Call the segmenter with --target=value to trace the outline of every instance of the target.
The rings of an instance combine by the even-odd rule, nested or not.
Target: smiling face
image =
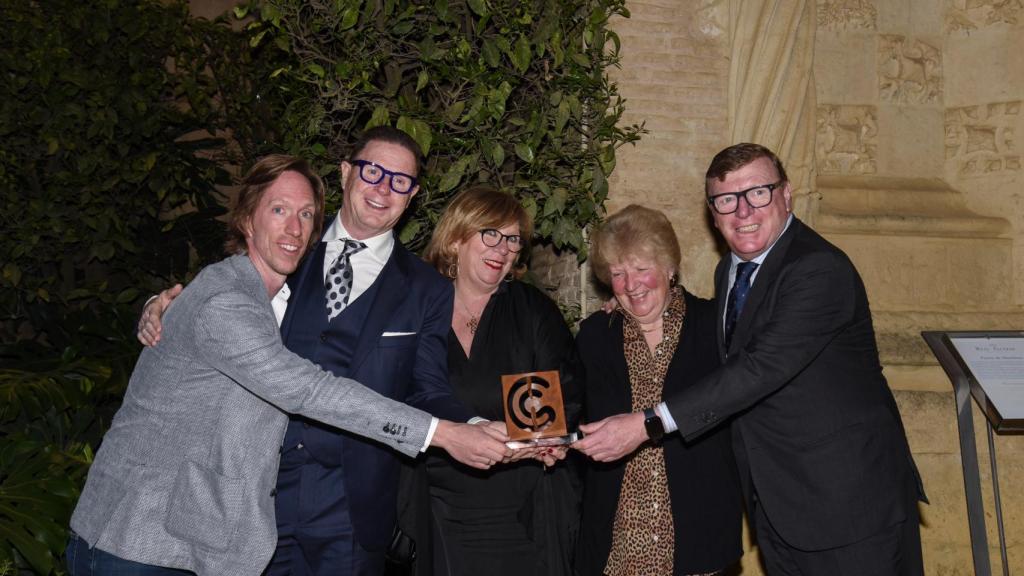
[[[669,301],[670,283],[673,272],[658,265],[653,259],[631,254],[621,261],[613,263],[609,266],[610,283],[614,296],[623,310],[635,318],[642,324],[649,324],[657,321],[667,307]]]
[[[287,276],[296,269],[304,253],[314,228],[316,209],[313,190],[308,179],[295,171],[285,171],[264,191],[248,223],[246,234],[246,244],[248,254],[271,294],[279,290]]]
[[[340,213],[343,226],[354,239],[363,240],[392,230],[419,189],[418,185],[408,194],[399,194],[392,191],[390,185],[390,176],[385,177],[375,184],[368,184],[359,176],[359,167],[344,160],[341,165],[343,188],[343,203]],[[413,152],[398,144],[379,140],[372,140],[362,149],[354,160],[365,160],[391,171],[417,176],[417,163]]]
[[[734,213],[723,215],[712,210],[715,225],[719,230],[733,253],[743,260],[750,260],[760,255],[772,245],[782,233],[791,210],[791,197],[790,186],[788,182],[775,190],[770,204],[756,209],[752,208],[744,198],[739,200],[737,209]],[[761,185],[772,184],[780,180],[780,175],[771,161],[765,157],[760,157],[731,172],[727,173],[723,182],[713,178],[708,181],[708,197],[724,193],[737,192]]]
[[[485,244],[480,232],[474,232],[471,236],[458,244],[456,248],[458,267],[457,282],[468,282],[481,291],[493,292],[504,279],[509,274],[519,255],[510,251],[504,237],[499,241],[496,246],[490,247]],[[518,236],[520,232],[520,227],[516,222],[496,229],[505,236]]]

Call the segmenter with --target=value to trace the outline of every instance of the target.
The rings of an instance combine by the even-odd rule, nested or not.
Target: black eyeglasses
[[[739,206],[739,201],[742,196],[752,208],[761,208],[771,203],[773,191],[784,183],[780,181],[775,183],[755,186],[738,192],[718,194],[707,198],[706,200],[709,207],[719,214],[726,215],[736,212]]]
[[[484,244],[489,247],[495,247],[499,245],[504,238],[508,250],[513,253],[517,253],[521,251],[523,243],[521,235],[505,235],[496,229],[490,228],[480,230],[481,237]]]
[[[352,160],[352,164],[359,167],[359,175],[362,180],[368,184],[377,184],[386,176],[390,176],[389,186],[392,191],[399,194],[409,194],[416,185],[417,181],[416,177],[403,173],[390,171],[372,162],[365,160]]]

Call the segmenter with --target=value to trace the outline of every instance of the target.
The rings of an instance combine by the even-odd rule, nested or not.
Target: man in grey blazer
[[[277,542],[274,502],[279,451],[290,414],[300,414],[358,434],[411,457],[430,445],[441,447],[467,465],[484,469],[504,456],[503,435],[486,426],[439,421],[422,411],[389,399],[352,380],[334,377],[284,348],[271,300],[318,236],[323,209],[323,184],[304,160],[273,155],[260,161],[247,175],[231,215],[232,238],[227,247],[236,254],[203,270],[168,310],[163,320],[168,328],[159,347],[144,349],[134,370],[123,403],[101,445],[71,521],[73,533],[66,552],[71,576],[99,574],[172,574],[259,575],[267,564]]]

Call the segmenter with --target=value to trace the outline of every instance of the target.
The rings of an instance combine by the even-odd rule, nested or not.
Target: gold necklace
[[[473,314],[465,303],[460,300],[459,302],[467,314],[470,318],[465,324],[466,327],[470,329],[471,335],[475,335],[479,325],[479,315]],[[457,301],[459,299],[456,297]]]

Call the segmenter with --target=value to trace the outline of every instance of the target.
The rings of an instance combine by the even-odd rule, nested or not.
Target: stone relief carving
[[[1024,1],[1020,0],[954,0],[945,17],[946,31],[967,31],[1002,23],[1013,25],[1018,24],[1024,14]]]
[[[942,68],[941,53],[939,49],[919,40],[913,40],[901,35],[879,35],[878,74],[880,97],[881,101],[902,104],[924,104],[939,101],[942,93]]]
[[[1021,156],[1015,147],[1015,126],[1019,121],[1021,109],[1021,100],[947,109],[945,116],[945,138],[946,160],[955,162],[959,174],[963,176],[979,175],[1001,172],[1019,172],[1021,168]]]
[[[711,39],[725,38],[728,34],[728,0],[700,0],[696,9],[696,13],[691,25],[699,36]]]
[[[817,0],[817,22],[820,29],[832,30],[841,29],[867,29],[872,30],[876,29],[877,10],[872,1],[866,0]]]
[[[819,172],[838,174],[874,174],[876,170],[877,135],[878,131],[874,106],[838,105],[819,105],[817,111],[816,157]]]

